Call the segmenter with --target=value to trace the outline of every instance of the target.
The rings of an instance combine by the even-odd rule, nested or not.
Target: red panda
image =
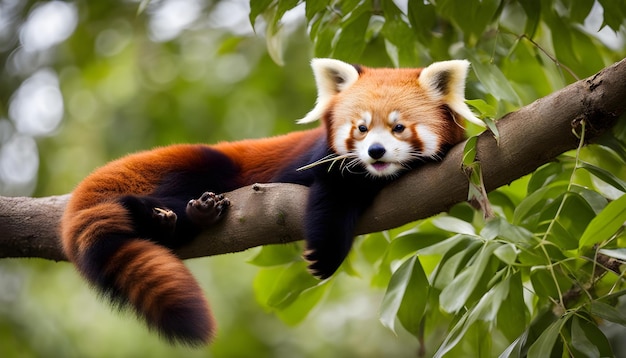
[[[479,123],[464,102],[464,91],[469,62],[462,60],[439,62],[422,69],[377,69],[352,65],[333,59],[313,59],[312,66],[318,90],[316,106],[299,122],[306,123],[321,119],[321,127],[270,138],[219,143],[215,145],[175,145],[129,155],[97,169],[76,187],[64,213],[61,224],[62,246],[67,257],[90,284],[115,305],[131,308],[153,329],[170,342],[197,345],[208,343],[215,334],[215,325],[207,303],[199,286],[183,263],[171,250],[188,242],[227,213],[229,201],[222,193],[259,182],[285,182],[305,185],[310,188],[305,226],[306,248],[304,255],[313,274],[322,279],[330,277],[339,267],[351,248],[356,221],[383,186],[402,173],[427,161],[439,161],[449,148],[464,139],[462,118]]]

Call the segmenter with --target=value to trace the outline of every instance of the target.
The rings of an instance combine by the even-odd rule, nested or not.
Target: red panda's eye
[[[367,130],[367,126],[363,125],[359,125],[358,128],[358,130],[362,133],[363,133],[367,132],[368,128]]]
[[[403,124],[397,124],[393,127],[392,131],[398,133],[400,133],[404,131],[405,127]]]

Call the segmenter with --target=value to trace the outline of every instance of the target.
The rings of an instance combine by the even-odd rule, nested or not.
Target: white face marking
[[[397,122],[400,118],[400,113],[397,111],[393,111],[389,114],[388,118],[388,122],[389,124],[393,124]]]
[[[398,139],[393,135],[388,127],[374,127],[369,129],[365,138],[355,143],[355,151],[360,161],[370,174],[379,177],[393,176],[399,173],[403,168],[401,163],[405,162],[411,159],[410,153],[412,149],[409,143]],[[385,148],[385,153],[381,158],[375,159],[369,155],[369,150],[372,145],[380,145]]]
[[[336,152],[340,155],[348,153],[348,150],[346,140],[352,136],[353,123],[348,122],[344,122],[344,123],[336,127],[334,134],[333,141],[334,139],[333,146]],[[357,120],[357,126],[362,124],[369,128],[372,120],[372,116],[371,112],[366,111],[362,113],[362,115],[358,122]]]
[[[372,115],[371,112],[365,111],[362,115],[362,120],[363,120],[365,125],[369,127],[371,123],[372,119]]]
[[[340,155],[348,153],[348,150],[346,140],[348,138],[353,134],[351,134],[352,128],[352,123],[346,122],[340,126],[336,127],[334,132],[333,141],[333,146],[336,152]]]
[[[423,145],[422,151],[422,156],[427,157],[433,157],[437,155],[439,151],[439,145],[440,145],[438,136],[425,125],[419,123],[416,127],[417,134]]]

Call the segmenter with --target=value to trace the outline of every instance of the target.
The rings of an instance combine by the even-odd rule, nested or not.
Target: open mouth
[[[378,161],[371,164],[374,169],[378,171],[383,171],[390,166],[390,163],[386,162]]]

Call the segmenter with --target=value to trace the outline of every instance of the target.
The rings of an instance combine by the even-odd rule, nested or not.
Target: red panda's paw
[[[303,258],[308,262],[307,270],[315,277],[322,280],[326,279],[333,275],[339,267],[343,261],[333,257],[335,255],[327,256],[321,255],[321,251],[312,249],[307,249],[303,254]]]
[[[152,218],[157,221],[160,228],[166,232],[170,233],[174,232],[176,225],[177,219],[177,215],[171,210],[164,208],[154,207],[152,213]]]
[[[204,192],[200,198],[190,200],[187,205],[186,212],[187,216],[197,225],[204,227],[208,227],[212,225],[222,217],[224,212],[230,205],[230,200],[222,194],[217,194],[210,192]]]

